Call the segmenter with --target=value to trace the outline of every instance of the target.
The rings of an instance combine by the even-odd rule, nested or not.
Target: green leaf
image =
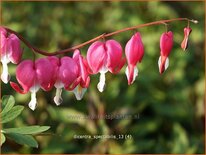
[[[1,123],[5,123],[10,121],[14,119],[20,114],[21,114],[21,113],[24,108],[23,106],[16,106],[14,107],[8,112],[4,115],[2,115],[1,122]]]
[[[7,95],[6,95],[2,97],[2,109],[3,109],[1,113],[1,115],[3,115],[7,113],[7,112],[11,110],[14,105],[15,101],[13,96]]]
[[[38,148],[38,144],[36,140],[30,135],[26,135],[15,133],[7,133],[6,136],[11,139],[15,141],[16,143],[29,146],[31,147],[35,147]]]
[[[51,127],[47,126],[28,126],[26,127],[12,128],[4,129],[5,133],[11,133],[26,134],[37,134],[45,131],[49,129]]]
[[[6,139],[3,133],[1,133],[1,147],[2,145],[5,141]]]

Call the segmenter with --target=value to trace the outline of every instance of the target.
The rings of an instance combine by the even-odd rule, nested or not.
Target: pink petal
[[[144,55],[144,47],[142,42],[140,33],[138,31],[136,34],[132,36],[132,37],[127,43],[125,48],[125,52],[128,64],[134,65],[134,66],[138,63],[136,62],[141,62],[142,59]]]
[[[172,49],[173,43],[173,34],[170,30],[169,32],[165,33],[162,34],[160,39],[160,43],[161,55],[164,56],[168,57]]]
[[[113,40],[109,40],[105,43],[106,45],[105,44],[106,48],[106,51],[108,56],[107,61],[107,66],[112,73],[115,71],[113,70],[117,70],[117,67],[119,71],[121,68],[119,70],[119,66],[122,60],[121,61],[122,57],[122,48],[121,46],[117,41]]]
[[[66,84],[65,89],[71,91],[75,89],[76,86],[77,88],[77,86],[80,82],[81,81],[81,77],[76,78],[74,81],[72,81],[74,82],[69,85],[67,85]]]
[[[165,64],[167,57],[163,56],[161,56],[161,61],[159,69],[160,74],[162,74],[165,70]]]
[[[122,59],[118,65],[119,66],[115,66],[117,67],[109,71],[112,72],[114,74],[120,73],[119,72],[125,64],[126,63],[126,59],[124,58],[122,58]]]
[[[50,56],[46,58],[51,62],[49,63],[51,63],[54,70],[53,79],[53,81],[57,82],[56,81],[58,80],[58,76],[60,64],[60,61],[58,57],[54,56]]]
[[[80,51],[77,49],[76,49],[73,54],[73,58],[77,63],[79,61]]]
[[[188,38],[190,34],[192,31],[192,29],[188,27],[187,27],[185,28],[184,29],[184,38],[181,44],[181,48],[185,51],[187,49],[188,43]]]
[[[36,81],[37,83],[36,79],[36,75],[34,67],[34,62],[30,60],[25,60],[21,62],[17,67],[16,72],[16,76],[17,80],[24,90],[22,91],[18,91],[21,92],[28,92],[31,87],[37,84]],[[16,86],[18,85],[12,84],[14,89],[17,91],[17,90],[21,90],[17,88],[20,88]],[[17,89],[15,89],[16,87]]]
[[[73,84],[73,83],[79,76],[79,70],[78,65],[72,58],[68,57],[65,57],[61,58],[61,67],[60,65],[59,70],[58,77],[63,84],[64,82],[64,86],[67,87],[68,87]]]
[[[134,73],[134,66],[132,65],[128,65],[129,76],[128,81],[128,85],[131,85],[133,81]]]
[[[88,64],[91,69],[93,73],[94,74],[98,73],[101,68],[106,64],[106,59],[107,57],[106,50],[104,45],[105,44],[99,41],[97,41],[93,43],[89,48],[87,52],[87,58]]]
[[[50,90],[53,86],[55,82],[55,79],[53,78],[55,75],[55,69],[56,68],[52,67],[52,63],[48,60],[50,59],[45,58],[41,58],[37,60],[36,59],[35,65],[36,71],[36,75],[39,83],[42,89],[46,91]]]
[[[90,78],[86,67],[87,67],[84,63],[84,58],[81,56],[79,56],[79,65],[81,77],[81,84],[80,82],[81,87],[86,88],[88,87],[90,82]]]
[[[1,27],[0,28],[0,56],[2,57],[6,54],[7,48],[7,38],[6,37],[7,33],[5,29]]]
[[[20,62],[22,56],[22,52],[20,44],[20,40],[19,39],[16,35],[12,34],[8,37],[8,42],[7,46],[8,50],[7,48],[8,52],[8,56],[11,62],[15,64],[19,63],[19,60]]]
[[[29,91],[27,90],[22,90],[22,88],[19,88],[21,87],[17,84],[13,82],[10,82],[11,87],[17,92],[23,94],[25,94]]]

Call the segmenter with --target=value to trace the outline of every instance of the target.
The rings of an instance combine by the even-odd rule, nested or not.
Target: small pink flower
[[[61,96],[62,90],[62,88],[65,88],[67,90],[73,90],[79,83],[81,79],[80,75],[79,74],[79,68],[77,63],[71,58],[66,56],[60,59],[54,56],[50,57],[48,57],[48,58],[53,65],[53,69],[54,68],[56,73],[55,74],[56,81],[54,85],[56,88],[56,95],[54,98],[54,103],[55,101],[56,105],[60,105],[62,102],[63,101]]]
[[[98,84],[97,87],[100,92],[103,92],[105,85],[105,74],[109,71],[115,74],[119,72],[123,66],[125,62],[125,59],[122,58],[122,48],[120,44],[117,41],[113,40],[109,40],[105,42],[95,41],[89,48],[87,54],[87,59],[89,68],[90,67],[92,75],[93,74],[101,73],[100,74],[100,79]]]
[[[20,63],[17,67],[16,72],[16,77],[18,82],[21,86],[24,89],[22,90],[19,86],[19,85],[13,82],[10,82],[11,85],[14,90],[22,94],[24,94],[28,92],[29,90],[31,93],[31,100],[29,103],[29,107],[33,110],[35,110],[37,102],[36,95],[36,94],[40,87],[41,88],[45,91],[48,91],[53,87],[55,80],[53,76],[55,72],[54,73],[54,68],[51,67],[52,65],[48,59],[46,58],[40,58],[34,62],[30,60],[25,60]]]
[[[192,31],[193,30],[189,27],[185,27],[187,28],[184,28],[184,38],[181,44],[181,48],[185,51],[187,49],[188,45],[188,38],[190,34]]]
[[[168,57],[172,49],[173,43],[173,34],[170,30],[169,32],[166,32],[161,35],[160,42],[160,56],[158,61],[159,71],[161,75],[168,67],[169,65],[169,59]]]
[[[8,72],[8,63],[11,62],[15,64],[19,63],[20,60],[22,55],[22,51],[20,45],[20,41],[18,37],[16,35],[12,34],[7,34],[7,32],[4,28],[0,27],[0,38],[1,42],[0,51],[1,61],[3,68],[1,76],[1,78],[4,83],[8,83],[9,79],[10,81],[10,76]]]
[[[77,63],[79,67],[80,71],[79,73],[80,73],[81,80],[79,84],[77,85],[73,91],[75,95],[77,100],[81,100],[86,91],[88,87],[90,82],[90,78],[87,69],[88,71],[88,68],[87,63],[85,58],[82,58],[84,57],[80,55],[80,51],[78,49],[74,51],[73,58]]]
[[[140,63],[144,55],[144,46],[142,42],[141,36],[139,32],[136,32],[127,43],[125,48],[125,52],[128,65],[125,72],[128,80],[128,85],[131,85],[135,80],[135,79],[138,74],[138,70],[136,66],[136,65],[138,62]]]

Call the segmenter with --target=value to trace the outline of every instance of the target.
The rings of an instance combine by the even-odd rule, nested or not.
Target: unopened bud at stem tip
[[[190,20],[192,22],[196,24],[198,24],[198,20],[192,20],[194,19]]]

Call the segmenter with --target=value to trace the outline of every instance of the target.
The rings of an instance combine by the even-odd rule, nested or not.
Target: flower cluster
[[[33,110],[35,109],[37,104],[36,93],[40,88],[46,91],[50,91],[54,86],[56,89],[56,94],[54,98],[55,105],[60,105],[62,102],[61,94],[63,89],[73,92],[77,100],[81,100],[90,83],[90,75],[100,73],[99,83],[98,83],[97,87],[100,92],[103,92],[105,85],[105,75],[108,71],[115,75],[122,69],[127,61],[127,66],[125,71],[128,82],[128,86],[132,84],[138,74],[137,63],[141,63],[144,55],[144,46],[139,32],[136,32],[127,43],[124,50],[126,58],[123,55],[123,49],[120,43],[115,40],[99,41],[93,42],[88,49],[86,58],[83,57],[78,49],[75,50],[72,58],[67,56],[61,58],[54,56],[50,56],[38,59],[34,61],[30,60],[24,60],[20,62],[22,54],[22,50],[20,44],[20,40],[15,34],[9,33],[2,27],[0,28],[1,50],[1,61],[3,68],[1,78],[4,83],[8,83],[10,78],[7,65],[10,61],[15,64],[19,63],[16,69],[16,78],[19,84],[12,82],[10,82],[11,87],[16,91],[23,94],[31,92],[31,100],[29,103],[29,107]],[[170,31],[162,34],[160,40],[160,56],[158,62],[159,71],[161,75],[169,66],[169,55],[172,49],[173,43],[173,33]],[[189,26],[184,29],[184,38],[181,44],[182,49],[186,50],[188,43],[188,37],[192,30]]]

